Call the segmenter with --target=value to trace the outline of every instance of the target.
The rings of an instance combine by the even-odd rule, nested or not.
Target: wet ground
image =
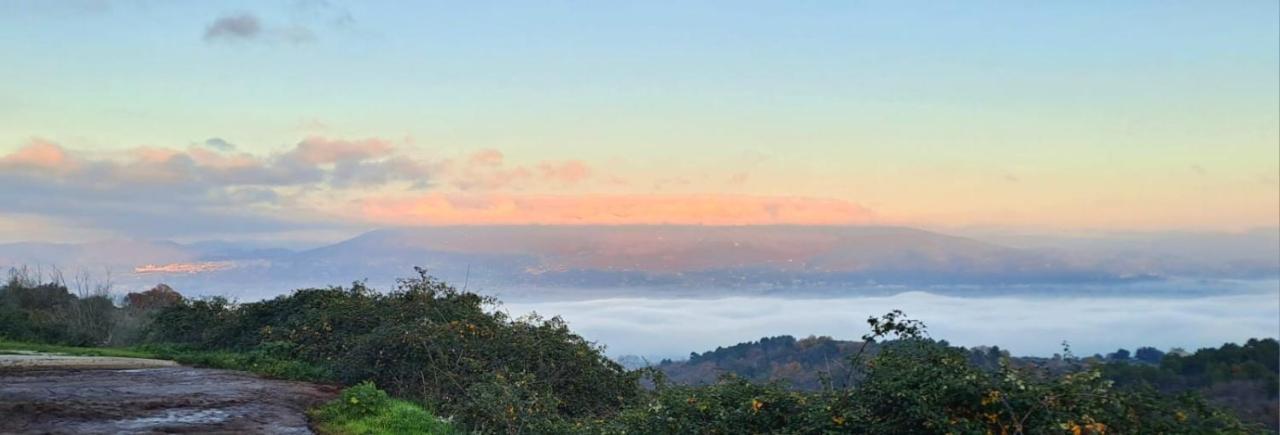
[[[149,366],[145,368],[112,369],[46,366],[20,369],[0,369],[0,433],[65,433],[69,434],[136,433],[236,433],[311,434],[304,410],[335,397],[337,389],[329,386],[265,379],[241,372],[173,366]]]

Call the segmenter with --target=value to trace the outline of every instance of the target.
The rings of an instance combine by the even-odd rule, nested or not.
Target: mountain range
[[[340,284],[362,279],[384,287],[420,266],[441,279],[478,290],[501,289],[514,297],[571,293],[571,289],[638,289],[648,293],[693,288],[715,288],[757,292],[909,286],[1005,286],[1127,282],[1181,278],[1204,279],[1271,279],[1280,275],[1280,229],[1267,229],[1241,233],[1153,233],[1064,238],[1013,236],[963,237],[904,227],[874,226],[457,226],[374,230],[340,242],[307,249],[288,249],[219,241],[182,244],[169,241],[117,240],[77,244],[30,242],[0,244],[0,267],[27,267],[45,270],[84,271],[129,290],[165,282],[190,294],[221,294],[250,300],[282,293],[292,288]]]

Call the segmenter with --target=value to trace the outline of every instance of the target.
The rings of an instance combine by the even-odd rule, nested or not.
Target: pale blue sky
[[[174,2],[86,1],[0,3],[0,153],[13,152],[38,137],[80,152],[124,151],[142,146],[179,149],[218,136],[253,154],[283,153],[310,134],[339,139],[386,138],[423,159],[457,159],[481,149],[499,149],[510,163],[572,158],[626,183],[580,186],[563,193],[651,193],[661,187],[687,193],[809,196],[858,202],[896,221],[934,225],[1026,225],[1123,228],[1242,228],[1275,222],[1280,132],[1280,1],[847,2]],[[258,32],[242,37],[204,37],[218,19],[241,16],[257,19]],[[1109,217],[1102,220],[1058,219],[1068,210]],[[976,202],[954,199],[965,191],[984,192]],[[1205,207],[1227,216],[1203,222]]]

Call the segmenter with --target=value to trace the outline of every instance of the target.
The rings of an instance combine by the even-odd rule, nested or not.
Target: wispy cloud
[[[448,163],[448,169],[453,186],[463,191],[484,191],[509,189],[518,190],[549,185],[559,187],[576,185],[589,181],[594,175],[593,168],[579,160],[548,160],[529,165],[507,165],[504,153],[494,149],[482,149],[458,161]]]
[[[270,26],[266,24],[257,15],[245,12],[221,16],[207,25],[203,34],[203,40],[208,43],[223,42],[248,42],[257,41],[282,42],[295,45],[309,43],[316,41],[317,37],[314,31],[307,25],[299,23]]]
[[[220,17],[207,26],[203,35],[204,41],[235,40],[251,40],[260,36],[264,30],[257,16],[247,13],[239,13]]]
[[[219,151],[233,151],[236,147],[235,145],[221,138],[214,137],[204,141],[204,145]]]

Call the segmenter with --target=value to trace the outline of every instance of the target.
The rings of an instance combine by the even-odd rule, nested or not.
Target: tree
[[[128,305],[131,308],[142,310],[154,309],[167,307],[175,305],[183,301],[183,296],[166,284],[161,283],[149,290],[139,293],[128,293],[125,298]]]
[[[1141,347],[1136,350],[1135,356],[1137,360],[1148,363],[1157,364],[1164,358],[1164,352],[1161,351],[1152,347]]]
[[[1115,352],[1107,355],[1108,359],[1116,360],[1121,361],[1125,361],[1129,360],[1131,355],[1129,351],[1125,349],[1121,348]]]

